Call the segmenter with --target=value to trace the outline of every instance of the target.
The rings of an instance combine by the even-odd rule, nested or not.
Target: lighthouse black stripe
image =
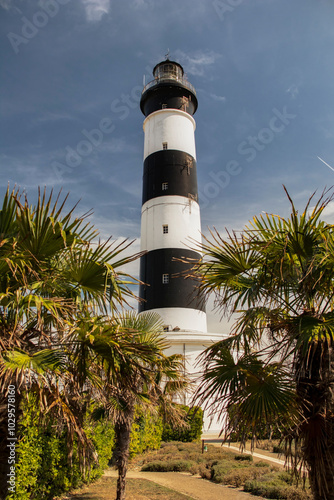
[[[165,108],[180,109],[185,111],[192,115],[194,114],[197,108],[197,100],[196,95],[180,83],[168,81],[169,82],[161,82],[145,91],[142,95],[140,105],[142,111],[145,116],[147,116],[157,110]],[[184,97],[187,97],[187,103],[185,107]]]
[[[139,312],[145,311],[157,308],[176,307],[196,309],[205,312],[204,302],[198,294],[198,281],[194,278],[185,278],[185,276],[192,266],[191,261],[196,261],[201,257],[199,253],[186,249],[169,248],[153,250],[149,252],[141,258],[140,265],[140,280],[146,284],[140,286],[139,296],[145,300],[139,304]],[[163,274],[169,274],[169,283],[164,284],[162,278]],[[190,260],[190,262],[181,262],[174,259]]]
[[[190,197],[196,201],[198,198],[196,160],[190,155],[182,151],[174,150],[160,150],[148,156],[144,162],[143,187],[143,191],[142,204],[155,197],[170,195],[177,195],[186,197]]]

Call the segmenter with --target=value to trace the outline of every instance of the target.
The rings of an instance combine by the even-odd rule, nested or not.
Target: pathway
[[[167,472],[144,472],[132,470],[129,470],[127,474],[127,478],[139,478],[148,480],[169,488],[180,493],[186,494],[196,500],[249,500],[254,499],[259,500],[259,497],[241,491],[235,488],[213,483],[209,481],[196,476],[193,476],[187,473]],[[104,476],[117,477],[117,471],[113,469],[109,469],[105,471]]]

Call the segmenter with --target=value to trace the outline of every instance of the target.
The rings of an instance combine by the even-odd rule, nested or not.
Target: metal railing
[[[162,78],[157,78],[149,82],[149,83],[144,86],[142,93],[143,93],[150,88],[160,83],[169,83],[167,82],[179,83],[183,86],[190,90],[196,96],[196,92],[194,86],[191,84],[189,82],[186,78],[182,77],[173,78],[169,77],[160,77]]]

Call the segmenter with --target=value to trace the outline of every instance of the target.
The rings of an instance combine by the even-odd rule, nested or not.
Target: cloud
[[[183,63],[187,73],[198,76],[203,76],[205,73],[208,67],[213,65],[222,55],[213,51],[197,51],[192,54],[194,55],[189,55],[178,49],[175,52],[176,58],[181,61],[181,65]]]
[[[227,101],[225,96],[220,96],[212,93],[210,94],[209,94],[212,99],[216,101],[223,102]]]
[[[110,9],[110,0],[82,0],[83,5],[85,6],[86,16],[87,20],[90,21],[100,21],[104,14],[108,14]]]
[[[9,10],[11,6],[12,2],[12,0],[0,0],[0,6],[4,8],[5,10]]]
[[[132,4],[132,6],[136,9],[146,9],[151,8],[154,6],[154,2],[151,0],[134,0]]]

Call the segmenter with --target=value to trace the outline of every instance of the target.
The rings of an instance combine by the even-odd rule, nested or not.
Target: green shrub
[[[162,418],[155,414],[154,413],[137,408],[134,421],[132,426],[130,448],[130,457],[133,457],[149,449],[158,449],[160,448],[163,429]]]
[[[204,464],[201,464],[198,468],[198,472],[203,479],[205,479],[210,480],[212,475],[211,468],[206,467]]]
[[[297,488],[293,486],[288,486],[282,482],[278,479],[265,482],[255,480],[253,481],[246,481],[244,485],[244,491],[247,492],[270,499],[281,500],[312,500],[312,495],[307,491]]]
[[[280,446],[276,445],[274,446],[273,447],[273,453],[282,454],[286,453],[285,452],[284,448]]]
[[[267,462],[263,461],[259,461],[259,462],[254,463],[255,467],[270,467],[270,464]]]
[[[31,396],[28,400],[24,400],[22,408],[23,412],[18,429],[19,439],[17,447],[16,476],[16,493],[6,497],[11,500],[27,500],[31,498],[48,500],[63,492],[80,485],[83,479],[80,473],[75,441],[72,463],[72,467],[68,467],[67,454],[67,434],[65,429],[59,433],[55,432],[56,423],[51,418],[46,427],[40,425],[41,415],[35,399]]]
[[[159,461],[151,462],[145,465],[141,469],[142,471],[161,472],[178,472],[189,471],[196,464],[190,461],[184,460],[171,460],[169,461]]]
[[[264,469],[252,467],[246,467],[244,468],[235,468],[226,473],[223,478],[222,483],[226,485],[230,485],[235,487],[239,487],[243,485],[246,481],[255,479],[259,477],[267,472],[267,468],[263,470]]]
[[[225,476],[230,473],[230,471],[234,468],[240,468],[245,467],[245,464],[235,464],[231,461],[226,460],[223,460],[219,461],[213,461],[211,467],[211,479],[216,482],[221,483],[223,483],[224,479]]]
[[[70,466],[68,462],[67,445],[68,437],[66,427],[62,430],[58,423],[50,418],[46,426],[41,424],[42,415],[34,397],[29,397],[29,401],[25,399],[22,407],[23,413],[19,423],[18,433],[20,437],[16,450],[17,455],[16,468],[16,493],[8,496],[8,500],[28,500],[32,498],[39,500],[49,500],[81,485],[85,482],[90,482],[101,476],[108,465],[114,444],[114,431],[112,422],[103,419],[94,420],[90,417],[94,409],[94,404],[90,407],[84,419],[84,428],[87,436],[93,443],[95,450],[95,460],[92,456],[91,462],[87,464],[87,472],[85,478],[80,469],[76,437],[74,437],[72,462]],[[148,448],[155,449],[159,448],[161,442],[162,426],[161,418],[150,413],[137,410],[132,430],[132,436],[130,448],[131,457],[141,453]],[[59,432],[55,431],[59,427]]]
[[[164,424],[162,436],[162,440],[167,442],[169,441],[173,441],[190,442],[194,441],[199,440],[202,434],[203,420],[203,410],[198,407],[194,407],[190,409],[189,407],[184,405],[180,405],[181,408],[187,412],[185,420],[189,427],[188,429],[182,429],[176,428],[168,424]]]
[[[89,479],[92,480],[101,476],[103,472],[108,466],[111,457],[115,439],[115,435],[113,426],[111,422],[103,419],[97,422],[92,420],[89,415],[87,415],[85,425],[85,431],[87,435],[92,441],[97,453],[98,463],[91,464],[91,469]]]
[[[234,456],[234,460],[239,461],[246,461],[253,462],[253,458],[252,455],[248,455],[249,454],[245,455],[236,455]]]
[[[287,483],[285,484],[292,485],[293,483],[293,477],[292,473],[291,473],[287,471],[284,471],[279,474],[278,474],[277,478],[281,481]]]

